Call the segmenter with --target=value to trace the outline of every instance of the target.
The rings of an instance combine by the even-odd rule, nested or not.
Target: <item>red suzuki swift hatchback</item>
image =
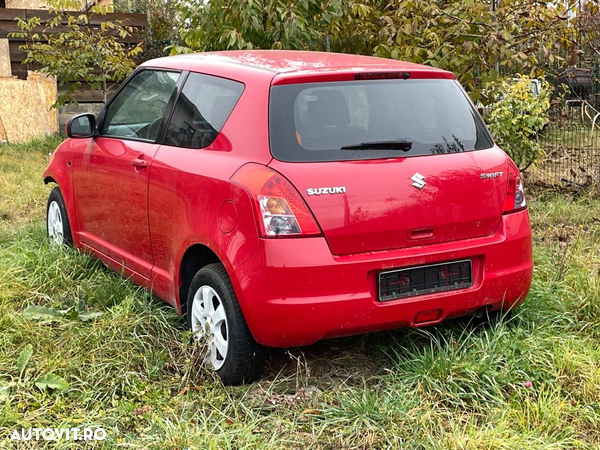
[[[57,183],[48,200],[47,227],[51,240],[84,249],[176,307],[208,350],[207,360],[226,385],[251,381],[259,375],[261,346],[286,347],[312,344],[318,340],[393,328],[432,325],[451,317],[515,307],[527,296],[532,276],[532,240],[522,181],[516,165],[494,142],[466,94],[450,72],[409,63],[377,58],[327,53],[279,51],[243,51],[188,55],[151,60],[140,66],[112,97],[98,117],[88,114],[73,117],[67,125],[68,138],[54,153],[44,176],[45,183]]]

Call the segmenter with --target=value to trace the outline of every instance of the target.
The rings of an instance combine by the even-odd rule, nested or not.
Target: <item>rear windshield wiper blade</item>
[[[413,141],[408,139],[397,139],[399,140],[381,141],[365,142],[358,144],[350,145],[341,147],[340,150],[401,150],[406,152],[410,151],[412,147]]]

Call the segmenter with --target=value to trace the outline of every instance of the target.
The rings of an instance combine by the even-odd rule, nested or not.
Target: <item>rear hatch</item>
[[[507,188],[508,157],[497,148],[465,93],[453,79],[409,79],[356,80],[339,82],[292,84],[272,87],[270,109],[271,151],[275,159],[269,165],[288,178],[304,198],[321,228],[333,254],[340,255],[396,249],[481,237],[494,233],[501,219]]]
[[[321,228],[333,253],[338,255],[394,249],[479,237],[494,233],[501,218],[506,189],[506,159],[502,151],[492,149],[480,152],[375,161],[298,164],[274,162],[271,166],[287,177],[303,196]],[[411,179],[416,174],[420,174],[425,185],[421,190],[412,185],[417,183]],[[481,174],[501,172],[501,177],[481,179]]]

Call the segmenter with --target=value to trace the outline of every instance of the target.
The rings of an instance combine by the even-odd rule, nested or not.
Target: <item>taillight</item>
[[[231,181],[247,189],[252,198],[257,216],[261,237],[306,236],[320,235],[321,231],[307,205],[296,189],[283,175],[268,167],[258,164],[250,163],[243,166],[231,177]]]
[[[519,172],[518,168],[512,163],[509,163],[508,178],[508,188],[503,210],[504,214],[518,211],[526,208],[526,202],[523,181],[522,175]]]

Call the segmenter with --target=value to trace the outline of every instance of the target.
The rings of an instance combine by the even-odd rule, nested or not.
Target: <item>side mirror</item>
[[[66,133],[69,138],[86,138],[93,137],[95,134],[96,123],[94,114],[86,113],[84,114],[77,115],[69,119],[66,125]]]

